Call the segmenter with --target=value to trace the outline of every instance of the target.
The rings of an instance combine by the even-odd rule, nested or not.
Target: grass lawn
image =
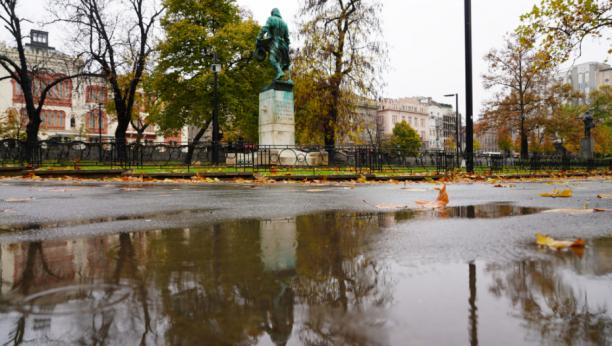
[[[129,169],[137,173],[174,173],[199,172],[203,173],[212,172],[250,172],[254,171],[256,174],[271,175],[283,175],[289,173],[292,175],[331,175],[362,174],[371,173],[368,169],[361,170],[348,168],[321,167],[317,167],[310,169],[302,169],[290,167],[282,169],[273,168],[269,169],[237,168],[224,166],[217,167],[207,166],[194,166],[187,168],[181,165],[166,165],[164,166],[155,166],[133,167]],[[406,168],[398,169],[384,169],[373,173],[379,176],[399,176],[433,174],[439,173],[434,169],[429,169],[418,167],[411,169]],[[78,163],[75,165],[56,165],[50,164],[40,167],[41,170],[97,170],[120,169],[120,166],[100,165],[87,165]],[[523,169],[504,169],[503,171],[493,172],[492,175],[503,174],[527,174],[536,172]],[[485,165],[484,167],[476,167],[475,174],[481,175],[491,173]],[[536,173],[553,173],[559,171],[551,171],[544,168]],[[581,170],[573,170],[570,172],[585,172]],[[465,169],[457,172],[465,173]]]

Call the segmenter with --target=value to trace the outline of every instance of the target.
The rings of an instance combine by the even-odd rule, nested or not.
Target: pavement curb
[[[0,176],[20,176],[22,175],[22,171],[26,170],[27,167],[23,166],[15,166],[13,167],[0,167]]]

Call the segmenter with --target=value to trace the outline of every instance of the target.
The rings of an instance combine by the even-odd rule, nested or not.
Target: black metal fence
[[[400,173],[445,172],[465,169],[467,160],[474,160],[475,173],[513,173],[542,171],[601,170],[612,170],[612,157],[602,157],[592,160],[583,160],[573,156],[558,156],[536,155],[526,159],[511,156],[493,155],[475,155],[470,157],[442,151],[418,151],[401,149],[387,149],[369,146],[267,146],[244,142],[193,143],[185,145],[170,143],[119,143],[61,142],[43,141],[33,144],[14,139],[0,140],[0,164],[60,167],[96,168],[161,169],[190,169],[222,168],[231,170],[280,171],[284,170],[317,171],[331,170],[336,171],[379,172]]]

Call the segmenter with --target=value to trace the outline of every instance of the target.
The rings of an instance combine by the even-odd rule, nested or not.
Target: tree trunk
[[[192,142],[191,145],[189,145],[187,154],[184,161],[187,165],[191,162],[196,143],[200,141],[200,140],[203,136],[210,125],[211,121],[209,120],[210,121],[206,122],[205,127],[201,128],[199,132],[197,133]]]
[[[528,141],[527,136],[525,132],[524,117],[524,115],[522,115],[521,126],[521,158],[523,159],[527,159],[529,158],[528,147]]]

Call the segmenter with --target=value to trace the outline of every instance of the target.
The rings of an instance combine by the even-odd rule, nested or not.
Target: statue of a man
[[[282,71],[287,71],[289,75],[289,82],[291,82],[290,69],[289,47],[290,43],[288,28],[287,24],[283,20],[278,9],[274,8],[271,13],[271,16],[262,28],[260,33],[257,38],[256,47],[255,58],[260,61],[265,60],[265,52],[261,51],[263,49],[269,53],[269,57],[270,63],[277,73],[275,80],[278,81],[286,75]],[[264,41],[264,34],[268,35]],[[262,59],[262,53],[264,54]]]
[[[584,118],[583,117],[583,121],[585,125],[585,138],[590,138],[591,136],[591,129],[595,127],[594,119],[590,113],[590,112],[587,111]]]

